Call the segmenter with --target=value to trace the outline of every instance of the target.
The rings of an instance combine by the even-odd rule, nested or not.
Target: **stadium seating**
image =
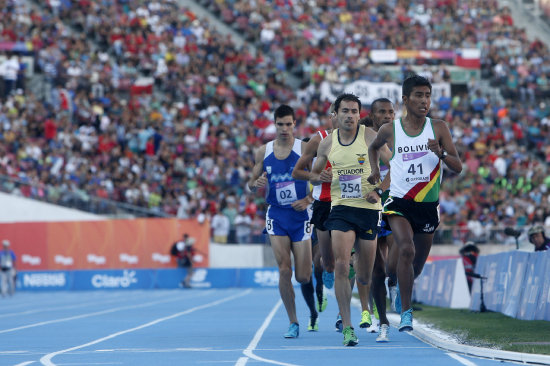
[[[32,44],[35,74],[31,81],[20,75],[16,89],[3,96],[0,111],[0,171],[3,189],[26,196],[89,209],[85,203],[96,197],[141,207],[151,215],[189,217],[225,212],[233,221],[236,211],[251,214],[257,239],[266,205],[260,195],[246,195],[242,189],[252,166],[253,150],[272,136],[270,119],[273,108],[283,102],[297,108],[297,137],[306,137],[327,122],[326,112],[331,101],[322,100],[319,85],[325,81],[344,84],[357,80],[398,82],[411,68],[425,66],[434,83],[448,80],[449,61],[422,58],[400,59],[393,63],[403,69],[395,75],[372,64],[370,50],[437,50],[482,49],[479,60],[481,81],[473,80],[449,97],[432,101],[432,115],[447,120],[466,168],[461,177],[445,176],[441,200],[442,226],[437,240],[445,242],[504,240],[490,228],[544,222],[550,226],[550,170],[549,99],[550,55],[547,45],[539,40],[528,40],[525,31],[515,27],[508,11],[498,7],[498,1],[437,1],[437,6],[427,9],[428,1],[417,1],[407,9],[399,2],[341,2],[271,1],[265,2],[201,0],[201,4],[258,48],[255,54],[215,29],[209,21],[169,0],[95,2],[82,0],[74,2],[62,1],[53,8],[49,2],[9,2],[1,12],[15,12],[19,17],[0,17],[0,43],[6,56],[21,55],[20,44]],[[464,55],[455,51],[451,64]],[[91,209],[101,213],[101,206],[93,204]],[[289,87],[291,80],[298,81],[299,87]],[[501,94],[488,93],[491,89],[500,89]]]

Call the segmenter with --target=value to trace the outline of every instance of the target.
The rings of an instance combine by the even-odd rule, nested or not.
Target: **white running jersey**
[[[436,202],[439,198],[439,193],[441,178],[441,163],[439,157],[428,148],[428,139],[435,139],[435,135],[431,119],[426,117],[423,129],[417,136],[410,136],[403,130],[401,119],[396,119],[393,124],[394,128],[394,138],[393,155],[390,161],[390,173],[391,177],[390,190],[390,196],[412,200],[419,202]]]

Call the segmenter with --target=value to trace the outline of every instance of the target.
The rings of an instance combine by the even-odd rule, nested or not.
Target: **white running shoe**
[[[389,330],[389,326],[386,324],[381,324],[379,329],[379,333],[377,339],[376,337],[376,342],[381,342],[379,343],[385,342],[389,342],[389,336],[388,338]]]
[[[370,327],[366,328],[366,332],[369,333],[377,333],[378,331],[379,325],[379,321],[375,318],[373,316],[372,321],[372,325],[371,323]]]

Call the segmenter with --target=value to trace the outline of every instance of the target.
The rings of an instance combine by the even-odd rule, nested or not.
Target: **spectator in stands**
[[[16,260],[16,256],[13,250],[10,249],[11,242],[5,239],[3,242],[3,248],[0,252],[0,262],[1,270],[0,275],[1,293],[3,298],[7,295],[13,296],[15,290],[15,285],[16,269],[15,264]]]
[[[244,212],[244,209],[241,209],[238,214],[235,218],[234,222],[236,231],[237,243],[242,244],[246,243],[250,243],[251,236],[252,230],[252,220],[250,216]]]
[[[550,249],[550,239],[547,238],[544,231],[544,227],[541,225],[536,225],[531,227],[528,232],[529,242],[535,246],[535,251],[545,251]]]
[[[228,238],[230,231],[230,221],[228,217],[221,211],[223,210],[218,210],[212,219],[211,224],[212,229],[213,233],[213,242],[221,244],[225,244],[228,242]]]
[[[0,74],[3,78],[4,82],[3,94],[2,96],[4,99],[15,89],[19,71],[20,69],[19,57],[15,54],[7,54],[5,59],[0,65]]]
[[[515,213],[525,209],[529,221],[534,222],[535,213],[528,207],[542,207],[536,222],[550,222],[550,208],[539,203],[550,187],[549,170],[550,152],[549,96],[550,53],[544,41],[528,39],[525,30],[514,27],[507,11],[499,8],[498,0],[470,3],[455,1],[436,8],[398,1],[395,8],[370,0],[359,5],[350,2],[324,8],[309,6],[302,2],[200,1],[230,24],[235,25],[247,41],[260,41],[262,28],[275,29],[274,37],[264,44],[270,53],[248,51],[248,47],[241,48],[203,19],[172,1],[160,0],[146,4],[130,2],[124,6],[112,7],[106,2],[63,2],[60,9],[38,2],[31,7],[24,0],[0,5],[0,13],[19,15],[0,18],[0,41],[34,45],[35,55],[35,87],[7,95],[0,106],[0,145],[5,149],[0,164],[0,173],[12,180],[1,187],[7,191],[16,190],[25,196],[62,202],[78,201],[82,208],[112,215],[108,205],[95,205],[70,198],[79,193],[137,205],[150,215],[175,215],[178,209],[176,201],[186,191],[188,199],[181,199],[180,217],[197,217],[212,202],[236,193],[251,171],[252,152],[269,138],[274,126],[262,115],[274,105],[289,104],[297,109],[297,138],[312,134],[328,106],[321,93],[321,84],[346,83],[350,77],[373,82],[396,81],[421,67],[425,59],[398,59],[394,64],[404,70],[394,75],[371,66],[370,49],[447,50],[476,47],[481,49],[481,77],[493,84],[489,94],[476,77],[463,92],[446,94],[432,116],[450,121],[454,141],[461,156],[469,152],[468,172],[457,178],[445,173],[447,186],[457,204],[468,203],[474,211],[473,218],[485,226],[497,224],[510,205]],[[434,59],[429,64],[435,82],[450,82],[448,66]],[[442,223],[460,223],[459,210],[442,214]],[[517,100],[500,100],[499,88],[506,98],[510,86],[517,85]],[[284,83],[291,76],[304,86],[295,92]],[[250,195],[260,209],[265,203],[263,197]],[[503,156],[496,166],[507,173],[500,177],[492,163]],[[38,156],[30,156],[29,152],[50,145]],[[413,39],[401,39],[409,31],[419,35]],[[513,75],[512,84],[507,84],[508,75]],[[524,220],[524,214],[510,219]],[[95,132],[86,130],[90,122]],[[477,90],[483,91],[476,102]]]

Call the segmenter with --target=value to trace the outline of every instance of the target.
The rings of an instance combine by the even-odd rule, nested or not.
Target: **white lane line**
[[[466,366],[477,366],[477,364],[458,355],[453,353],[446,353],[448,356],[456,360]]]
[[[105,337],[100,338],[87,343],[59,351],[50,353],[42,357],[39,361],[45,366],[55,366],[56,364],[51,361],[54,356],[79,349],[105,341],[127,333],[133,332],[169,320],[191,313],[195,311],[215,306],[220,304],[248,294],[253,290],[249,289],[240,293],[218,300],[205,304],[165,317],[160,318],[133,328],[113,333]]]
[[[24,362],[14,365],[15,366],[25,366],[33,363],[36,361],[26,361],[28,362]]]
[[[269,325],[276,312],[282,304],[282,300],[280,298],[279,300],[264,321],[261,327],[257,331],[252,340],[248,346],[242,353],[249,357],[241,357],[234,366],[245,366],[249,358],[259,361],[274,364],[285,366],[297,366],[297,365],[266,359],[255,355],[253,352],[261,339],[265,331]]]
[[[241,357],[241,359],[240,357],[235,365],[236,366],[245,366],[248,360],[248,357]]]
[[[106,314],[122,310],[134,309],[164,303],[179,301],[182,299],[180,298],[171,298],[169,299],[154,301],[137,305],[129,306],[125,306],[89,313],[63,318],[56,319],[35,323],[17,327],[8,329],[0,330],[0,334],[41,326],[51,324],[85,318],[100,315]]]

